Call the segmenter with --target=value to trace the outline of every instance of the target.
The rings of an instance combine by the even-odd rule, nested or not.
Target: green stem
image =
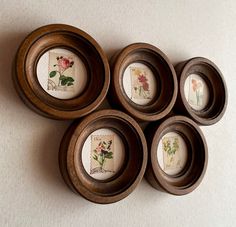
[[[197,103],[197,107],[199,104],[199,92],[200,91],[196,90]]]
[[[57,72],[59,73],[59,76],[58,87],[60,86],[61,79],[60,81],[61,74],[58,70]]]
[[[142,85],[142,91],[144,98],[147,98],[147,95]]]

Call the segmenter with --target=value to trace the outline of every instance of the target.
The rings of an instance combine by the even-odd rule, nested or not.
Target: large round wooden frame
[[[191,192],[199,185],[202,180],[206,170],[207,166],[208,158],[208,154],[207,145],[204,136],[196,123],[190,119],[186,117],[182,116],[176,116],[165,119],[166,120],[159,124],[149,126],[146,130],[146,135],[148,147],[148,153],[149,155],[147,168],[146,173],[146,178],[151,185],[155,188],[161,191],[167,192],[171,194],[178,195],[183,195]],[[187,146],[187,150],[188,154],[187,162],[185,166],[181,172],[175,175],[169,175],[164,172],[160,166],[158,162],[157,151],[158,145],[162,137],[169,132],[174,132],[180,135],[184,140]]]
[[[210,125],[214,124],[220,120],[224,114],[227,106],[227,90],[225,82],[222,74],[218,67],[214,63],[209,60],[205,58],[200,57],[196,57],[180,63],[176,66],[176,70],[178,81],[179,87],[179,91],[174,110],[177,113],[186,115],[193,119],[196,122],[201,125]],[[200,76],[206,83],[209,89],[209,99],[208,103],[204,109],[199,111],[192,108],[189,104],[185,96],[184,89],[184,85],[187,77],[192,74],[196,74]]]
[[[108,60],[102,49],[94,39],[80,29],[68,25],[58,24],[52,24],[37,29],[27,36],[20,46],[17,53],[14,66],[14,72],[13,77],[16,89],[23,100],[27,105],[38,113],[44,116],[55,119],[75,119],[87,115],[98,107],[105,97],[109,87],[110,79],[110,74]],[[71,51],[79,57],[85,65],[88,77],[86,87],[80,95],[74,98],[68,99],[58,99],[48,94],[41,86],[37,78],[37,64],[41,56],[46,52],[54,48],[62,48]]]
[[[91,114],[83,119],[80,123],[74,123],[65,134],[60,146],[59,159],[59,164],[62,176],[69,187],[75,192],[80,194],[85,198],[93,202],[103,204],[116,202],[128,196],[136,187],[143,177],[146,168],[147,160],[147,147],[145,137],[139,125],[129,116],[117,110],[102,110]],[[112,130],[118,134],[122,140],[125,148],[125,160],[122,167],[115,176],[105,180],[97,180],[91,177],[86,171],[83,166],[82,159],[82,147],[87,137],[93,132],[102,128],[107,128]]]
[[[110,94],[108,98],[111,100],[111,105],[115,107],[119,106],[125,111],[135,118],[141,121],[155,121],[160,119],[166,116],[171,110],[175,102],[177,96],[177,92],[178,88],[176,74],[174,68],[165,54],[155,46],[145,43],[135,43],[126,47],[114,56],[111,61],[111,79]],[[132,63],[141,63],[149,67],[152,71],[154,75],[157,82],[157,93],[151,102],[145,105],[139,105],[133,102],[126,94],[124,90],[123,83],[123,77],[125,69]]]

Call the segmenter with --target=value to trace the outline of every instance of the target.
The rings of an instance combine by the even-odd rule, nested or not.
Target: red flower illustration
[[[59,74],[58,86],[54,85],[54,89],[55,89],[61,86],[70,86],[74,85],[74,78],[70,76],[66,76],[65,73],[65,71],[74,65],[74,61],[72,61],[70,57],[56,56],[57,64],[54,64],[53,67],[57,67],[57,70],[54,70],[49,73],[49,77],[52,78]],[[55,84],[54,81],[53,83]]]
[[[149,85],[147,81],[148,81],[148,80],[145,75],[141,74],[138,76],[138,79],[141,84],[142,83],[143,90],[145,91],[149,91]]]
[[[202,86],[201,82],[200,81],[198,82],[194,79],[192,79],[192,87],[194,92]]]
[[[145,75],[141,74],[138,76],[138,79],[141,84],[142,83],[146,83],[148,81]]]
[[[75,62],[68,60],[70,59],[62,56],[61,57],[57,57],[58,66],[60,71],[63,72],[70,67],[72,67],[74,63]]]

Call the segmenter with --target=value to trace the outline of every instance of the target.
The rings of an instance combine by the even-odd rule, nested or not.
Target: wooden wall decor
[[[29,34],[21,44],[17,52],[13,69],[13,79],[16,90],[26,105],[43,116],[58,120],[83,118],[74,122],[66,132],[61,142],[59,153],[59,166],[63,179],[72,191],[95,203],[105,204],[117,202],[130,194],[140,182],[145,172],[147,181],[156,189],[175,195],[183,195],[191,192],[201,183],[207,167],[208,153],[206,141],[198,125],[212,125],[221,119],[226,109],[227,103],[227,90],[222,74],[216,65],[208,59],[199,57],[190,59],[180,63],[174,68],[167,56],[159,49],[151,44],[143,43],[133,43],[115,54],[111,60],[111,85],[110,81],[110,70],[107,58],[102,49],[94,39],[86,33],[79,29],[68,25],[58,24],[51,24],[39,28]],[[109,88],[107,99],[112,107],[123,111],[107,109],[91,113],[98,108],[106,108],[101,104],[106,97]],[[145,130],[144,134],[140,126]]]
[[[183,195],[192,192],[200,183],[205,173],[207,166],[208,156],[207,145],[204,137],[200,129],[196,123],[187,117],[181,116],[176,116],[168,118],[159,124],[152,124],[147,128],[145,133],[147,141],[149,155],[146,173],[146,178],[153,187],[161,191],[176,195]]]
[[[135,43],[126,47],[114,56],[111,61],[111,83],[109,97],[111,105],[116,109],[118,105],[123,110],[138,120],[143,121],[154,121],[159,120],[167,115],[171,110],[175,102],[178,88],[176,74],[174,68],[165,54],[159,49],[152,45],[144,43]]]
[[[87,115],[98,107],[105,97],[109,87],[110,79],[110,74],[108,60],[102,49],[94,39],[86,33],[79,29],[68,25],[58,24],[52,24],[37,29],[27,36],[20,46],[16,55],[13,77],[15,86],[21,98],[27,105],[38,113],[44,116],[55,119],[75,119]]]
[[[139,125],[130,117],[124,113],[116,110],[103,110],[91,114],[83,119],[80,123],[76,122],[67,130],[61,143],[59,155],[59,163],[62,176],[69,187],[75,192],[80,194],[85,198],[93,202],[103,204],[116,202],[128,196],[135,188],[141,180],[145,172],[147,160],[147,147],[145,137]]]
[[[222,117],[226,109],[227,103],[227,90],[225,82],[223,76],[221,72],[215,64],[209,60],[201,57],[196,57],[183,62],[177,65],[176,68],[177,75],[179,87],[179,91],[176,103],[175,108],[176,113],[186,115],[192,118],[196,122],[201,125],[211,125],[219,121]]]

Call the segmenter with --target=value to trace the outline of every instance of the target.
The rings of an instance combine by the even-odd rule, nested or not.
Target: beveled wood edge
[[[93,111],[102,103],[105,98],[109,88],[110,80],[110,70],[108,60],[104,52],[100,46],[90,35],[78,28],[69,25],[63,24],[50,24],[38,28],[30,33],[22,42],[19,47],[17,51],[15,56],[12,74],[13,74],[13,78],[16,90],[25,104],[34,111],[42,116],[57,120],[61,120],[74,119],[85,116]],[[103,61],[105,75],[104,76],[104,84],[102,90],[97,98],[89,105],[82,109],[77,110],[73,111],[65,111],[57,109],[54,109],[42,102],[41,101],[28,85],[26,84],[27,90],[23,89],[22,82],[21,82],[17,72],[18,64],[17,59],[22,55],[26,56],[27,53],[30,47],[28,43],[32,43],[39,37],[54,31],[60,31],[58,30],[65,31],[69,31],[78,35],[81,35],[91,43],[98,52],[101,57],[102,63]],[[23,51],[25,47],[26,51]]]
[[[167,56],[158,48],[153,45],[147,43],[143,43],[139,42],[141,43],[134,43],[127,46],[120,51],[115,54],[111,59],[110,63],[111,67],[111,84],[113,89],[109,92],[115,97],[110,98],[117,104],[126,112],[127,112],[138,121],[154,121],[162,119],[164,117],[171,112],[176,100],[178,91],[178,83],[176,73],[174,67],[171,63]],[[119,97],[119,91],[121,91],[120,87],[120,83],[118,83],[119,78],[114,78],[114,76],[118,70],[118,66],[122,63],[123,59],[131,52],[135,49],[138,49],[136,48],[144,49],[148,49],[153,51],[157,53],[164,59],[169,67],[173,77],[174,89],[172,98],[170,102],[166,108],[161,112],[157,114],[153,114],[143,113],[140,111],[132,107],[127,101],[124,97]]]
[[[136,121],[126,114],[120,111],[116,110],[104,109],[106,110],[101,110],[93,113],[89,115],[77,123],[73,130],[73,133],[76,133],[76,129],[81,128],[79,129],[84,129],[90,122],[94,120],[94,116],[98,117],[97,118],[105,116],[109,117],[110,116],[115,116],[124,119],[131,124],[138,134],[140,138],[141,142],[143,146],[143,150],[142,152],[143,156],[142,165],[139,173],[136,177],[131,185],[123,190],[123,191],[113,195],[108,196],[108,195],[104,196],[96,195],[90,192],[85,188],[81,189],[83,190],[78,189],[79,182],[73,182],[73,179],[76,175],[76,171],[73,166],[75,161],[70,162],[68,158],[68,152],[71,153],[75,145],[77,138],[74,134],[68,142],[67,148],[61,145],[59,155],[61,155],[66,152],[67,156],[66,166],[70,166],[74,169],[71,171],[66,168],[67,174],[62,177],[70,178],[65,180],[69,186],[83,197],[88,200],[95,203],[104,204],[112,203],[117,202],[126,197],[136,188],[141,181],[144,175],[147,163],[147,147],[146,140],[141,128]],[[72,160],[75,160],[72,153]],[[66,134],[64,138],[67,138]],[[69,129],[69,133],[71,132]]]
[[[228,104],[228,92],[225,80],[223,74],[215,63],[208,59],[203,57],[194,57],[179,63],[175,66],[175,68],[178,80],[179,94],[177,97],[175,106],[179,105],[178,109],[182,109],[182,113],[183,113],[194,120],[194,121],[200,125],[207,126],[213,125],[214,124],[221,120],[221,119],[224,115]],[[181,88],[184,88],[184,81],[181,79],[183,74],[185,74],[188,68],[189,67],[194,64],[200,62],[201,64],[201,62],[205,63],[214,68],[222,82],[224,89],[225,102],[220,113],[215,117],[213,118],[207,118],[207,119],[200,117],[192,111],[185,97],[184,90]]]
[[[173,195],[179,196],[188,194],[195,190],[200,184],[202,181],[206,172],[207,167],[208,163],[208,149],[206,141],[202,131],[196,123],[188,117],[180,115],[176,115],[178,116],[173,116],[165,119],[161,122],[159,122],[155,125],[151,125],[146,129],[146,133],[149,132],[148,135],[147,139],[148,149],[148,161],[147,168],[145,173],[145,177],[148,182],[156,189],[163,192],[167,192]],[[173,186],[172,186],[165,182],[165,180],[160,180],[160,176],[158,178],[153,168],[153,163],[157,161],[154,154],[153,147],[153,140],[157,139],[158,137],[158,132],[160,132],[173,121],[173,120],[186,122],[191,125],[193,126],[193,127],[199,135],[199,138],[202,140],[204,148],[204,163],[203,168],[199,177],[190,185],[184,188],[180,188]]]

